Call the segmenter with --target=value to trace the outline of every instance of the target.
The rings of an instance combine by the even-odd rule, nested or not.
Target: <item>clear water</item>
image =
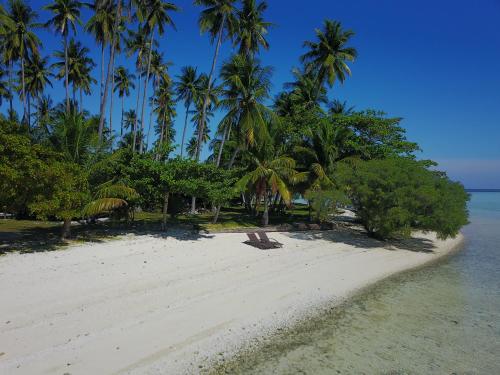
[[[342,307],[304,323],[261,344],[258,349],[243,353],[230,362],[216,369],[215,373],[244,374],[456,374],[500,374],[500,193],[472,193],[470,205],[470,223],[463,231],[466,237],[464,249],[455,255],[432,266],[387,280]]]

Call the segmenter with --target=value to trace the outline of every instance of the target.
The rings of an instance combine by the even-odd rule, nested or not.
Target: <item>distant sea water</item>
[[[500,374],[500,192],[472,192],[469,206],[471,223],[462,230],[466,238],[462,251],[431,266],[397,276],[379,284],[341,307],[305,322],[283,333],[273,337],[256,350],[240,355],[216,372],[235,374],[397,374],[483,374],[487,375]]]

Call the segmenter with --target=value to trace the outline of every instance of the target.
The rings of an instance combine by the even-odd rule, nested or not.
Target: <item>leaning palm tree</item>
[[[38,54],[38,49],[41,44],[39,37],[32,31],[40,25],[35,22],[38,16],[36,12],[22,0],[9,0],[9,17],[15,24],[15,28],[8,33],[4,39],[4,58],[10,62],[12,67],[13,62],[20,60],[21,66],[21,97],[23,104],[23,117],[26,121],[27,107],[25,81],[25,69],[26,59],[33,54]]]
[[[296,165],[295,160],[289,157],[275,155],[272,145],[262,145],[262,147],[255,148],[249,153],[250,163],[250,171],[245,174],[236,184],[236,189],[243,191],[250,191],[254,193],[256,198],[256,207],[262,200],[264,204],[264,208],[262,216],[262,225],[267,226],[269,222],[269,204],[271,199],[278,193],[286,204],[290,204],[292,195],[290,185],[300,180],[301,176],[295,169]]]
[[[235,5],[236,0],[195,0],[195,4],[207,7],[201,13],[199,20],[199,26],[202,33],[209,32],[212,43],[217,39],[211,70],[208,77],[208,87],[202,109],[202,119],[200,125],[205,123],[206,112],[209,105],[209,96],[212,88],[217,60],[219,52],[223,39],[232,38],[235,32],[237,26],[237,22],[235,14],[236,10]],[[198,139],[198,148],[196,158],[198,161],[200,153],[201,139]],[[203,131],[199,131],[198,136],[203,137]]]
[[[118,92],[118,94],[121,99],[121,119],[120,136],[123,136],[124,122],[124,98],[130,96],[130,89],[134,89],[136,85],[132,82],[135,78],[135,75],[131,73],[123,66],[120,66],[115,69],[115,75],[114,79],[115,81],[114,92]]]
[[[129,206],[138,200],[139,196],[136,190],[128,186],[122,181],[115,181],[111,180],[98,186],[92,200],[85,206],[82,213],[84,217],[94,217],[100,214],[116,212],[118,210],[125,210],[125,215],[128,220],[129,216]]]
[[[169,25],[175,28],[173,21],[168,12],[177,11],[180,9],[175,5],[161,0],[150,0],[146,2],[146,16],[145,23],[147,31],[150,36],[147,67],[146,74],[144,78],[143,96],[141,116],[141,123],[144,124],[145,107],[147,95],[148,82],[150,77],[154,38],[156,30],[160,36],[164,34],[165,26]]]
[[[66,110],[68,113],[70,108],[69,97],[69,79],[68,72],[69,74],[68,61],[68,38],[70,27],[76,35],[76,24],[82,24],[80,17],[81,8],[84,4],[76,0],[55,0],[52,4],[45,6],[44,9],[52,12],[53,17],[46,22],[46,27],[53,27],[55,31],[61,34],[63,38],[65,57],[65,77],[66,99]]]
[[[47,85],[52,86],[50,79],[53,75],[49,66],[48,65],[48,58],[43,58],[39,55],[35,54],[27,62],[25,71],[26,91],[28,95],[28,126],[30,126],[31,105],[30,96],[39,101]]]
[[[312,72],[316,75],[318,86],[322,86],[326,81],[331,88],[337,79],[343,83],[347,76],[352,73],[347,63],[355,60],[357,53],[356,49],[347,45],[355,33],[351,30],[344,30],[340,22],[326,19],[323,30],[316,29],[317,41],[308,41],[304,42],[304,46],[310,50],[301,56],[301,60],[305,65],[307,71]]]
[[[272,23],[264,21],[263,14],[267,8],[267,3],[263,1],[257,4],[256,0],[243,0],[243,8],[237,12],[238,22],[238,30],[235,37],[235,44],[239,46],[239,53],[245,55],[257,54],[261,46],[265,49],[269,49],[269,44],[266,38],[268,32],[268,28],[272,26]]]
[[[182,136],[180,155],[182,159],[184,148],[186,131],[188,122],[188,119],[192,103],[198,95],[199,78],[197,74],[196,68],[191,66],[187,66],[182,68],[180,76],[178,76],[178,82],[176,82],[176,88],[177,100],[181,100],[184,101],[185,111],[185,118]]]

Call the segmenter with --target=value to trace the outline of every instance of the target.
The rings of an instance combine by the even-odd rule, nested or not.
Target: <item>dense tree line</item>
[[[313,39],[304,42],[305,51],[293,73],[293,80],[273,98],[271,92],[272,68],[263,64],[259,57],[261,51],[271,48],[266,36],[273,24],[265,19],[266,2],[254,0],[194,0],[201,8],[198,28],[209,36],[214,48],[210,71],[206,73],[193,66],[182,67],[180,76],[171,78],[165,56],[156,48],[167,27],[175,28],[174,15],[179,9],[175,4],[159,0],[97,0],[89,4],[73,0],[55,0],[41,9],[51,15],[45,24],[37,24],[38,12],[23,0],[9,0],[6,8],[0,7],[0,104],[6,103],[0,119],[0,203],[2,208],[22,217],[55,218],[64,220],[64,236],[68,235],[71,219],[91,217],[104,213],[129,217],[137,207],[147,210],[162,210],[165,224],[167,215],[188,210],[195,215],[200,204],[212,210],[216,223],[222,206],[230,203],[244,205],[249,212],[261,216],[263,225],[268,225],[270,212],[285,216],[294,196],[306,197],[317,221],[326,221],[340,204],[351,204],[356,208],[360,220],[370,234],[382,238],[410,234],[412,228],[437,231],[441,237],[454,236],[467,221],[466,202],[468,198],[462,186],[449,180],[444,173],[432,171],[432,162],[417,160],[418,145],[406,139],[400,118],[393,118],[380,111],[358,110],[330,97],[330,88],[348,79],[357,51],[351,44],[353,33],[336,21],[326,20]],[[43,53],[37,29],[46,27],[62,37],[62,50],[51,52],[53,65]],[[101,50],[100,62],[94,62],[85,46],[77,39],[81,32],[90,33]],[[65,101],[56,105],[46,93],[46,88],[55,84],[58,79],[65,90]],[[85,96],[91,94],[98,82],[100,103],[98,113],[90,113],[84,106]],[[135,73],[115,63],[120,53],[135,59]],[[181,144],[175,145],[174,120],[179,114],[183,120]],[[223,43],[235,45],[237,54],[221,58],[220,51]],[[112,117],[115,96],[120,100],[120,125],[113,124]],[[134,94],[135,108],[125,108],[124,99]],[[84,22],[81,11],[85,7],[90,7],[91,17]],[[201,160],[202,149],[208,144],[210,152],[208,160]],[[14,108],[13,99],[17,95],[22,106],[19,115]],[[213,116],[218,111],[223,114],[221,122],[214,124]],[[184,105],[184,114],[175,113],[178,102]],[[97,65],[101,77],[92,77]],[[195,126],[190,138],[189,122]]]

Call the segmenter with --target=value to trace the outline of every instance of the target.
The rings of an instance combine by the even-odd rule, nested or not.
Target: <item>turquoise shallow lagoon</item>
[[[264,342],[255,350],[243,353],[219,369],[215,373],[248,374],[471,374],[500,374],[500,193],[472,193],[470,205],[470,224],[462,230],[466,237],[462,251],[431,266],[391,278],[362,294],[343,306],[301,324]]]

